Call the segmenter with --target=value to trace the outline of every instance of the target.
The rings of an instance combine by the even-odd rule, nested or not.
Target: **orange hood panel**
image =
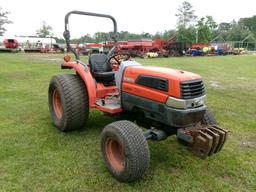
[[[160,67],[142,66],[134,66],[127,68],[127,72],[130,73],[134,74],[135,73],[141,75],[148,75],[160,77],[173,80],[180,81],[185,81],[190,80],[201,79],[201,77],[199,75],[189,72],[181,70],[173,69],[164,67]]]
[[[141,66],[132,66],[126,68],[124,73],[123,80],[123,91],[129,92],[129,93],[147,98],[152,99],[152,100],[162,102],[166,102],[169,96],[174,96],[172,97],[180,98],[180,82],[182,81],[186,81],[200,79],[202,78],[198,75],[190,72],[168,68],[161,67]],[[164,78],[168,80],[168,92],[163,91],[154,89],[149,87],[142,86],[135,83],[136,79],[141,75],[152,76]]]

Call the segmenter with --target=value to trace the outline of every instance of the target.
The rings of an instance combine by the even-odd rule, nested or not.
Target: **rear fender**
[[[89,70],[83,66],[83,65],[78,62],[63,62],[62,64],[62,68],[73,68],[76,72],[83,80],[86,86],[88,94],[89,100],[89,106],[91,107],[95,107],[96,101],[96,85],[94,80]]]

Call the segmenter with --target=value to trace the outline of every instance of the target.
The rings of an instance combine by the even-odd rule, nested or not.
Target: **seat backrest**
[[[108,61],[108,56],[104,54],[92,54],[89,59],[89,65],[92,72],[92,73],[96,72],[100,73],[101,72],[108,72],[112,71],[112,69],[111,65]]]

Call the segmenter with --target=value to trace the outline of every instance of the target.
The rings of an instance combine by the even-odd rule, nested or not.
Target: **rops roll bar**
[[[117,40],[117,24],[115,18],[109,15],[93,13],[89,12],[77,11],[70,11],[72,12],[68,12],[65,17],[65,30],[63,35],[66,41],[67,46],[67,50],[73,52],[75,56],[77,61],[78,60],[80,59],[78,54],[75,49],[71,47],[70,43],[70,39],[69,22],[69,16],[72,14],[84,15],[88,16],[101,17],[108,18],[112,20],[114,28],[112,38],[114,42],[114,46],[113,47],[108,54],[109,56],[112,55],[112,54],[116,48]]]

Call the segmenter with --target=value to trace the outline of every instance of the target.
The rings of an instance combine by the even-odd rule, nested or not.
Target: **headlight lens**
[[[175,98],[173,97],[169,97],[166,103],[169,106],[175,108],[181,109],[194,108],[199,107],[204,105],[206,99],[206,95],[203,96],[191,99],[186,99],[188,100]]]

